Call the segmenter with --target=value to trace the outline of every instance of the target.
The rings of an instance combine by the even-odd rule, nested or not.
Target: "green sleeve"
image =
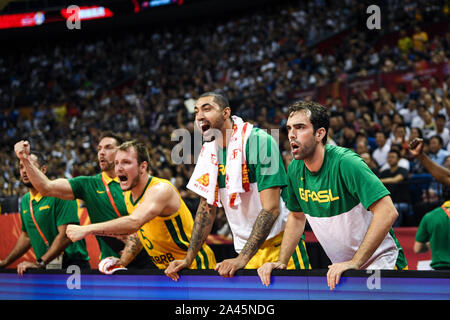
[[[428,215],[425,215],[422,219],[419,225],[417,232],[416,231],[415,241],[422,243],[425,243],[430,241],[431,234],[429,233],[428,228]]]
[[[295,212],[303,212],[303,209],[302,209],[297,197],[298,187],[296,187],[291,177],[295,177],[295,163],[296,162],[292,161],[289,166],[288,169],[288,181],[287,192],[288,194],[287,199],[286,206],[290,211]]]
[[[278,146],[273,137],[261,129],[252,129],[256,131],[249,136],[246,147],[246,153],[249,170],[253,172],[255,176],[259,192],[272,187],[285,187],[287,184],[287,177],[280,151]]]
[[[27,232],[26,227],[24,221],[24,216],[23,218],[24,212],[23,212],[26,208],[26,204],[29,203],[29,195],[28,197],[26,193],[22,198],[21,200],[20,209],[21,228],[22,231]]]
[[[86,185],[89,184],[92,177],[88,176],[78,176],[78,177],[68,180],[71,186],[74,195],[76,199],[85,199],[86,195]]]
[[[339,164],[341,173],[348,192],[360,200],[363,206],[368,210],[373,203],[385,196],[390,194],[384,185],[376,175],[372,172],[363,159],[356,154],[352,152],[352,154],[347,154],[342,157]]]
[[[64,200],[56,198],[55,200],[56,214],[56,225],[59,226],[67,224],[79,224],[78,209],[77,200]]]

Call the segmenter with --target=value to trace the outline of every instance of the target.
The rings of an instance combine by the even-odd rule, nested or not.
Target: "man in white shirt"
[[[445,115],[441,114],[437,114],[435,117],[435,124],[436,130],[430,131],[426,137],[426,138],[430,139],[433,136],[438,135],[442,138],[443,142],[443,146],[446,147],[450,142],[450,130],[446,125],[446,119]],[[448,149],[447,147],[447,151],[450,151]]]
[[[406,108],[403,108],[398,111],[401,116],[402,114],[405,123],[406,125],[410,125],[411,124],[413,119],[418,116],[417,109],[417,101],[413,99],[409,99],[408,103]]]
[[[376,133],[375,138],[378,148],[374,150],[372,156],[378,164],[380,168],[381,167],[386,163],[388,154],[391,147],[390,139],[389,141],[386,137],[386,134],[381,131]]]

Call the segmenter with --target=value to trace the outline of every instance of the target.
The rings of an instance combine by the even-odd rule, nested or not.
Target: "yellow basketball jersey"
[[[180,209],[175,213],[166,217],[156,217],[145,224],[137,232],[141,242],[154,263],[159,269],[166,269],[171,261],[184,259],[188,249],[194,223],[192,215],[180,195],[178,191],[168,180],[155,177],[150,177],[149,181],[146,186],[141,196],[133,203],[131,191],[125,191],[124,196],[126,205],[129,214],[131,214],[138,204],[142,202],[148,189],[159,183],[167,183],[176,190],[180,200]],[[192,269],[213,269],[216,263],[214,253],[210,247],[204,244],[190,267]]]

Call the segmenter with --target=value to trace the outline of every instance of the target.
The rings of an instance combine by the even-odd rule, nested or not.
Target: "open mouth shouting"
[[[129,182],[128,176],[125,174],[117,174],[117,178],[119,179],[120,183],[120,185],[123,191],[126,191],[131,189],[131,186]]]
[[[300,147],[300,144],[296,143],[298,142],[292,141],[290,143],[291,148],[291,152],[294,154],[295,154],[299,151]]]
[[[199,122],[199,126],[201,130],[202,135],[203,134],[207,134],[207,133],[211,127],[211,125],[207,122],[201,122],[200,124]]]
[[[216,135],[213,127],[212,127],[210,122],[206,121],[199,121],[197,125],[199,127],[204,140],[207,141],[211,141],[215,140],[215,135]]]

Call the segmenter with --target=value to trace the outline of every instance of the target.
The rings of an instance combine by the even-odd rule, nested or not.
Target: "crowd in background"
[[[388,1],[381,33],[365,28],[367,16],[364,3],[352,0],[336,2],[317,0],[313,1],[285,1],[243,14],[178,26],[162,27],[136,33],[124,32],[77,42],[63,41],[43,43],[29,51],[0,53],[0,196],[21,195],[28,190],[19,181],[17,161],[13,152],[14,143],[21,139],[30,140],[32,148],[46,154],[50,178],[64,177],[68,178],[99,173],[96,152],[97,139],[103,130],[113,130],[127,139],[139,139],[147,143],[151,158],[152,175],[169,179],[180,189],[185,199],[196,198],[184,188],[193,170],[193,163],[175,164],[171,156],[173,148],[179,141],[173,139],[175,129],[182,127],[194,133],[193,102],[202,92],[220,90],[229,98],[233,112],[262,128],[283,128],[291,92],[372,74],[412,69],[415,63],[422,61],[437,64],[447,62],[450,55],[450,32],[439,34],[427,34],[422,26],[448,19],[448,8],[437,1]],[[434,77],[426,87],[416,78],[412,79],[410,91],[401,86],[394,93],[382,88],[368,95],[362,90],[348,98],[345,104],[337,97],[330,96],[324,104],[330,111],[329,143],[351,148],[361,155],[378,176],[396,162],[388,156],[391,148],[399,151],[398,167],[406,169],[406,180],[413,174],[427,174],[420,163],[409,157],[406,151],[408,141],[417,136],[425,138],[427,151],[435,161],[450,168],[450,104],[449,99],[450,79],[448,75],[441,79]],[[339,45],[319,52],[317,45],[320,41],[346,32]],[[377,40],[384,34],[398,34],[397,45],[376,47]],[[281,130],[279,142],[286,166],[291,159],[285,131]],[[439,186],[431,186],[428,191],[436,197],[443,194]],[[192,159],[196,156],[192,147]]]

